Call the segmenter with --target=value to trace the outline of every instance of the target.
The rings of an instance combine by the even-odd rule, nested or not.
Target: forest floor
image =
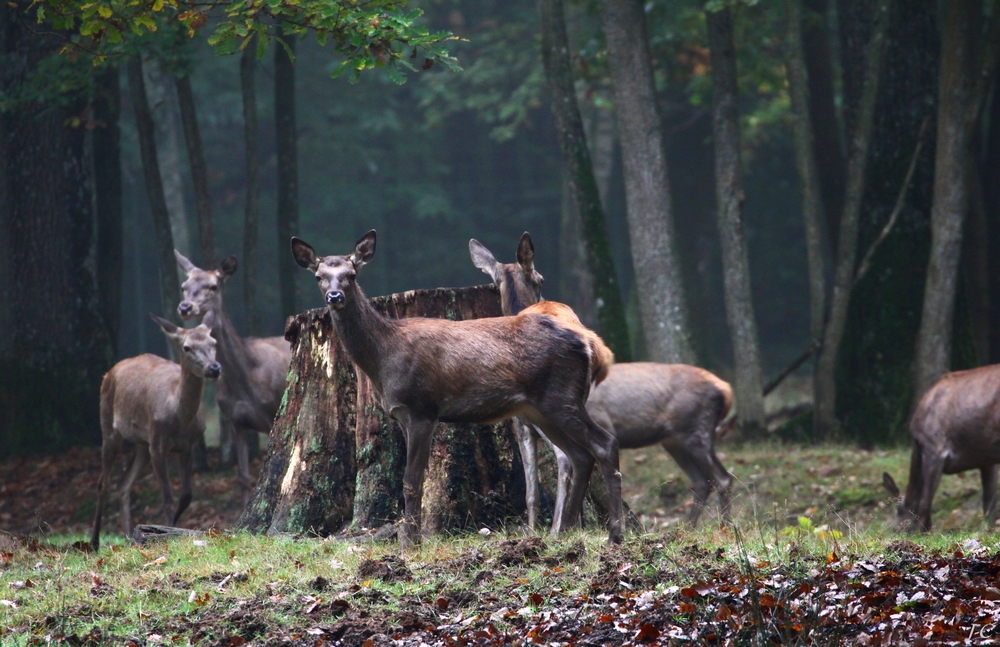
[[[933,535],[906,537],[893,531],[893,504],[880,489],[883,470],[905,482],[909,452],[902,448],[866,451],[839,445],[802,446],[769,443],[720,446],[719,456],[736,478],[733,524],[721,529],[713,505],[696,529],[682,523],[690,504],[686,478],[660,448],[622,452],[623,496],[645,528],[627,535],[623,547],[607,547],[600,529],[551,539],[513,528],[427,539],[419,549],[401,553],[394,544],[250,536],[227,533],[239,515],[239,498],[233,470],[196,475],[193,504],[181,524],[212,531],[204,535],[129,547],[118,534],[117,496],[106,506],[104,546],[98,555],[81,550],[89,534],[99,461],[97,448],[81,448],[60,456],[16,459],[0,466],[0,644],[215,645],[523,645],[531,642],[564,645],[651,644],[762,645],[767,644],[990,644],[1000,632],[1000,538],[982,527],[978,473],[944,477],[935,502]],[[159,523],[158,495],[148,475],[135,486],[136,522]]]

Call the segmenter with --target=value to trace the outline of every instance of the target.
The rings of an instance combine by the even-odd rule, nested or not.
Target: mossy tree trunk
[[[300,313],[289,321],[285,334],[293,348],[288,389],[274,425],[262,475],[238,526],[254,532],[334,533],[350,525],[368,529],[398,520],[402,509],[402,477],[406,447],[400,427],[385,416],[371,382],[355,368],[339,344],[326,308]],[[434,437],[423,502],[424,531],[431,532],[499,525],[524,513],[524,486],[523,471],[510,422],[495,425],[439,424]],[[499,297],[494,285],[468,288],[412,291],[372,299],[374,307],[392,317],[433,317],[460,320],[501,315]]]

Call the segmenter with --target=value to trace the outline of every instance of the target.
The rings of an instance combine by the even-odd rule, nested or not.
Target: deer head
[[[906,506],[905,498],[891,475],[884,471],[882,483],[884,488],[896,503],[896,524],[898,529],[902,531],[916,526],[917,520],[915,515]]]
[[[470,239],[469,248],[474,265],[490,276],[501,292],[504,315],[516,315],[520,310],[541,300],[541,294],[544,278],[534,267],[534,247],[529,233],[525,232],[519,242],[516,255],[516,263],[506,264],[499,263],[488,249],[477,240]]]
[[[373,258],[376,246],[376,231],[371,230],[359,239],[351,255],[318,257],[311,245],[296,237],[292,237],[291,242],[292,253],[298,265],[314,274],[319,289],[330,308],[336,310],[343,308],[349,300],[355,298],[359,290],[356,283],[356,276],[361,267]]]
[[[203,316],[209,311],[220,310],[222,306],[221,290],[226,280],[237,271],[237,260],[235,256],[230,256],[222,261],[218,269],[212,270],[204,270],[196,266],[176,249],[174,252],[179,266],[186,274],[187,278],[182,285],[182,300],[178,306],[178,314],[185,320]]]
[[[214,310],[209,310],[205,315],[202,322],[199,326],[189,329],[181,328],[169,321],[154,314],[150,313],[151,318],[158,324],[174,348],[176,355],[184,368],[201,377],[211,379],[217,379],[221,374],[221,367],[216,358],[216,341],[211,334],[215,321],[215,315]]]

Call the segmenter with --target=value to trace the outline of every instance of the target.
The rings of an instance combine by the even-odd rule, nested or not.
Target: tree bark
[[[820,187],[822,194],[825,236],[829,241],[828,249],[835,249],[839,216],[842,212],[845,186],[845,162],[836,107],[833,60],[828,21],[829,0],[805,0],[804,5],[805,12],[801,24],[802,50],[808,85],[807,98],[809,116],[813,131],[812,146]]]
[[[602,24],[608,47],[608,61],[621,142],[630,242],[645,345],[650,359],[657,362],[694,364],[695,358],[687,318],[687,306],[679,259],[675,250],[673,212],[661,123],[656,106],[655,90],[643,9],[639,0],[602,0]]]
[[[256,100],[255,70],[256,66],[256,48],[252,42],[244,50],[241,57],[240,72],[243,108],[245,143],[246,191],[243,252],[244,294],[250,336],[257,336],[260,331],[260,315],[257,303],[257,240],[258,234],[260,189],[258,147],[258,120]]]
[[[177,321],[176,307],[180,300],[180,287],[173,251],[175,247],[157,154],[154,125],[144,83],[142,58],[138,55],[130,58],[127,67],[130,97],[135,113],[145,185],[156,232],[159,267],[162,317]]]
[[[817,437],[827,437],[837,429],[836,409],[836,362],[846,323],[851,293],[854,285],[860,211],[865,185],[865,174],[885,45],[885,32],[889,14],[889,0],[880,0],[876,13],[876,22],[867,51],[862,95],[858,107],[856,130],[852,133],[843,213],[840,218],[834,282],[829,320],[825,329],[814,381],[814,427]]]
[[[631,357],[628,330],[619,285],[614,266],[600,197],[594,175],[579,108],[576,100],[562,0],[538,0],[542,37],[542,56],[549,89],[565,173],[581,215],[583,237],[589,266],[593,277],[595,302],[601,335],[619,361],[628,361]]]
[[[596,330],[599,325],[594,297],[593,279],[586,261],[586,253],[581,228],[580,214],[571,186],[563,175],[561,183],[562,188],[560,234],[559,244],[560,248],[560,299],[572,307],[586,327]]]
[[[338,342],[327,308],[307,311],[290,319],[285,333],[294,348],[290,374],[295,375],[276,418],[262,475],[238,526],[256,533],[280,532],[332,534],[352,524],[356,529],[376,527],[399,520],[402,509],[401,471],[405,461],[405,443],[399,426],[385,416],[369,380],[355,368]],[[439,424],[434,437],[424,490],[423,513],[425,532],[500,526],[524,513],[523,471],[510,422],[497,425]],[[501,315],[498,291],[493,285],[456,289],[420,290],[371,299],[376,308],[392,317],[434,316],[458,320]]]
[[[297,313],[296,277],[300,271],[288,251],[289,241],[292,235],[298,234],[298,183],[295,84],[295,63],[281,43],[274,43],[275,84],[275,132],[277,152],[278,192],[277,220],[278,274],[281,299],[281,315],[286,316]],[[289,51],[294,55],[296,44],[295,36],[284,39]]]
[[[181,159],[179,127],[173,94],[177,79],[170,73],[163,70],[158,62],[147,60],[143,66],[144,80],[157,143],[157,155],[162,177],[163,190],[169,216],[174,244],[177,249],[187,254],[191,254],[191,242],[184,196],[183,176]]]
[[[117,354],[120,327],[123,283],[123,230],[122,185],[120,134],[120,99],[119,68],[111,67],[97,76],[97,94],[93,102],[94,116],[96,124],[92,140],[94,167],[94,184],[96,211],[97,244],[95,260],[100,311],[106,327],[113,351]]]
[[[181,117],[192,177],[198,226],[201,257],[201,267],[215,267],[217,262],[211,204],[211,197],[208,181],[208,171],[197,116],[190,75],[177,77],[176,85]]]
[[[931,249],[916,355],[915,398],[919,398],[940,376],[951,369],[953,322],[964,219],[969,206],[970,145],[987,88],[987,82],[992,80],[996,64],[999,17],[994,10],[986,40],[982,38],[982,3],[975,0],[953,0],[947,4],[942,40],[938,106],[938,121],[933,204],[931,212]]]
[[[1000,182],[983,182],[984,202],[988,230],[989,266],[988,274],[989,280],[990,333],[989,346],[989,363],[1000,363]],[[991,102],[989,107],[988,128],[984,144],[983,177],[990,178],[1000,177],[1000,84],[995,73]]]
[[[0,117],[0,252],[0,319],[4,324],[0,353],[0,455],[53,452],[76,445],[99,442],[98,409],[100,379],[115,359],[102,317],[91,259],[95,217],[85,162],[85,128],[68,125],[86,108],[84,96],[69,96],[68,107],[31,103],[7,105]],[[36,71],[39,62],[55,54],[64,42],[57,35],[35,35],[26,27],[19,9],[3,4],[0,10],[0,94],[7,96]]]
[[[759,343],[752,300],[747,246],[744,232],[743,213],[744,195],[742,186],[739,129],[736,104],[738,95],[732,12],[728,7],[716,12],[707,12],[707,19],[713,86],[713,123],[717,208],[722,254],[724,291],[727,319],[731,335],[735,364],[735,394],[740,418],[747,435],[761,433],[765,423],[763,403],[763,383]]]
[[[823,239],[824,212],[820,176],[816,163],[814,131],[809,103],[809,82],[804,59],[800,0],[788,0],[787,7],[789,55],[787,67],[792,113],[792,121],[797,168],[803,197],[803,213],[810,293],[810,335],[813,343],[819,344],[822,338],[826,309],[826,266]]]

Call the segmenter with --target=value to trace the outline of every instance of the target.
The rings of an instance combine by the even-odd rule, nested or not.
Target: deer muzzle
[[[326,301],[331,307],[338,308],[344,305],[346,298],[343,292],[338,290],[331,290],[326,293],[325,298]]]
[[[186,301],[182,301],[178,306],[178,313],[182,318],[186,318],[192,316],[194,308],[191,303]]]
[[[217,362],[214,362],[205,369],[205,377],[211,379],[216,379],[221,376],[222,369],[221,365]]]

